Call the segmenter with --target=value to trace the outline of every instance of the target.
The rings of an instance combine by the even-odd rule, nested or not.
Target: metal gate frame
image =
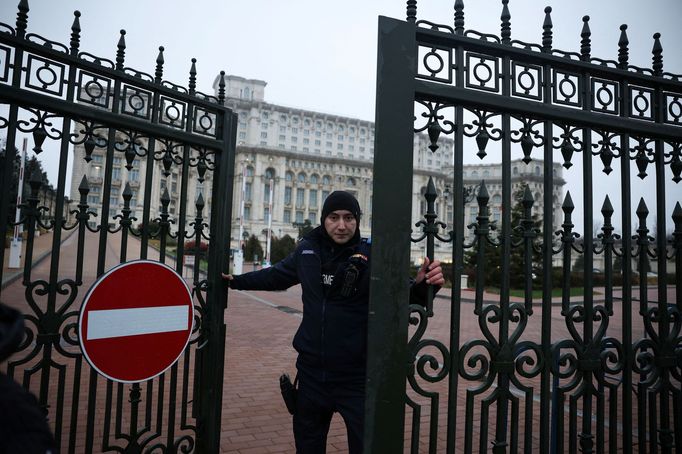
[[[518,440],[526,440],[524,452],[604,452],[665,452],[679,452],[682,446],[682,393],[679,386],[682,375],[682,210],[678,202],[673,214],[674,230],[671,240],[666,239],[665,186],[666,171],[678,184],[682,170],[682,76],[664,72],[660,34],[654,35],[651,69],[629,65],[626,26],[621,27],[617,62],[591,57],[589,18],[584,19],[580,52],[565,52],[552,47],[551,7],[545,10],[541,45],[512,40],[508,0],[502,0],[501,37],[464,29],[464,2],[455,0],[453,26],[417,20],[417,1],[408,0],[406,21],[379,17],[373,227],[365,446],[365,453],[396,453],[405,450],[403,434],[412,431],[411,453],[419,452],[419,418],[406,430],[406,381],[447,382],[447,427],[439,427],[438,414],[428,415],[428,453],[442,452],[438,435],[445,431],[447,453],[489,450],[484,438],[477,446],[472,428],[475,406],[467,401],[465,421],[457,420],[457,390],[474,381],[500,390],[487,405],[494,409],[492,453],[516,452]],[[464,195],[463,170],[464,137],[474,138],[483,154],[488,140],[501,142],[503,206],[511,206],[511,143],[519,143],[530,160],[532,149],[542,150],[544,165],[544,219],[540,237],[528,222],[511,226],[510,210],[503,211],[500,239],[502,277],[499,304],[484,304],[478,288],[473,312],[487,331],[477,341],[460,343],[460,315],[470,308],[462,305],[460,279],[452,279],[449,345],[424,337],[433,304],[424,309],[407,305],[410,258],[413,157],[413,133],[426,130],[436,149],[440,135],[453,135],[455,148],[453,198],[455,223],[451,232],[442,232],[434,209],[435,187],[427,191],[428,211],[421,226],[431,258],[435,241],[452,242],[453,276],[462,274],[465,248],[481,248],[490,238],[486,192],[479,191],[474,245],[465,244],[463,219]],[[599,156],[608,175],[613,159],[621,163],[623,237],[618,249],[611,219],[614,210],[607,198],[602,209],[604,226],[596,239],[590,228],[584,228],[584,250],[578,247],[571,217],[574,207],[568,195],[563,206],[564,217],[556,247],[552,225],[553,162],[562,159],[565,166],[582,153],[584,186],[592,182],[592,156]],[[543,251],[541,342],[518,341],[527,322],[532,321],[533,302],[510,303],[509,258],[512,247],[533,248],[534,244]],[[656,258],[659,272],[658,301],[647,302],[647,292],[623,285],[622,305],[614,308],[612,292],[601,305],[590,296],[595,277],[591,266],[594,254],[606,254],[606,293],[613,288],[611,259],[622,254],[624,283],[643,276],[632,269],[632,259]],[[561,311],[572,338],[553,342],[551,336],[552,261],[556,254],[564,263],[563,287],[567,288],[572,253],[584,253],[584,302],[575,304],[564,294]],[[631,215],[630,174],[632,161],[643,179],[651,165],[656,183],[655,239],[648,236],[647,207],[640,202],[636,235],[629,235],[635,225]],[[533,427],[533,419],[519,419],[519,400],[510,393],[510,383],[522,376],[539,378],[540,426]],[[636,429],[622,419],[622,436],[613,424],[605,428],[605,416],[632,415],[636,407],[640,425]],[[622,310],[623,339],[607,337],[606,328],[614,310]],[[649,338],[632,339],[632,314],[638,296],[640,315]],[[538,92],[532,96],[519,87],[519,72],[532,67]],[[488,62],[493,87],[473,72],[479,63],[469,57]],[[584,191],[585,226],[592,226],[593,195]],[[427,126],[416,129],[415,104],[428,108]],[[573,377],[577,392],[553,387],[558,378]],[[485,126],[488,116],[497,116],[502,130],[495,134]],[[578,407],[586,415],[596,411],[594,431],[589,417],[576,426]],[[676,262],[676,275],[670,283],[665,273],[668,258]],[[512,228],[523,231],[521,246],[512,241]],[[426,345],[437,348],[442,358],[419,351]],[[534,429],[539,436],[539,451],[528,444]],[[675,301],[665,299],[668,282],[676,289]],[[479,357],[470,356],[474,343],[488,352]],[[511,118],[524,123],[525,129],[511,131]],[[456,440],[461,423],[466,432],[462,445]],[[613,386],[604,376],[618,376],[623,382]],[[468,360],[480,368],[476,374],[467,372]],[[572,411],[564,415],[563,401],[569,397]],[[442,117],[444,108],[453,108],[455,117]],[[478,124],[466,123],[465,112],[476,117]],[[417,324],[415,335],[408,338],[408,324]],[[571,86],[578,98],[563,99]],[[489,423],[481,416],[479,437]],[[555,135],[554,124],[564,129],[561,138]],[[434,376],[424,372],[427,365],[438,372]],[[641,442],[633,447],[633,429]],[[564,78],[572,81],[570,87],[562,85]],[[593,144],[593,133],[602,139]],[[428,396],[437,403],[440,395]],[[571,425],[564,430],[564,417]]]
[[[28,31],[28,0],[20,0],[15,27],[0,23],[0,103],[9,105],[7,118],[0,118],[0,129],[7,132],[6,153],[0,173],[0,219],[9,219],[9,190],[16,153],[18,131],[33,135],[36,154],[40,152],[46,136],[60,143],[60,160],[55,205],[49,222],[44,222],[43,212],[47,211],[36,196],[41,181],[30,181],[34,193],[27,196],[22,222],[29,226],[23,280],[28,300],[24,306],[28,328],[27,337],[20,350],[7,364],[9,376],[22,371],[22,365],[30,358],[41,358],[30,370],[23,370],[23,385],[35,392],[55,431],[55,435],[64,452],[107,450],[131,452],[179,451],[215,452],[219,451],[225,342],[224,310],[227,306],[227,292],[220,274],[227,266],[233,181],[237,115],[225,106],[224,72],[217,98],[196,91],[196,71],[193,59],[187,89],[163,80],[163,50],[161,46],[153,76],[125,66],[125,31],[121,31],[114,62],[80,50],[80,13],[76,10],[68,47]],[[123,386],[119,383],[116,409],[111,399],[113,382],[107,382],[106,422],[116,418],[115,432],[105,427],[105,439],[97,446],[94,426],[98,389],[98,374],[83,364],[81,351],[65,350],[79,346],[75,328],[79,308],[71,305],[88,288],[82,288],[83,260],[79,257],[75,276],[60,277],[60,247],[65,231],[74,229],[78,237],[78,252],[82,258],[85,231],[99,232],[98,277],[106,271],[104,253],[108,234],[122,234],[121,262],[125,262],[128,235],[140,236],[142,258],[146,258],[150,238],[161,238],[160,261],[166,262],[165,239],[175,221],[179,235],[177,257],[183,257],[184,239],[210,239],[207,273],[199,272],[199,259],[194,262],[192,289],[195,299],[195,324],[193,338],[186,349],[184,370],[178,371],[177,365],[158,377],[142,384],[132,384],[128,396],[131,409],[129,431],[121,427]],[[87,161],[96,145],[95,131],[104,131],[106,155],[102,210],[97,226],[87,203],[88,184],[85,178],[80,188],[81,198],[77,210],[69,213],[65,202],[67,159],[71,146],[84,147]],[[115,153],[126,159],[130,170],[135,159],[146,159],[147,167],[142,228],[138,233],[132,225],[129,190],[123,192],[124,205],[116,225],[109,225],[109,197],[112,161]],[[150,217],[152,173],[161,162],[167,172],[172,165],[182,167],[181,211],[175,220],[169,213],[167,192],[161,199],[161,216],[155,220]],[[187,226],[187,176],[190,171],[212,177],[212,204],[210,226],[203,219],[204,200],[201,194],[196,202],[197,217]],[[37,225],[53,232],[49,280],[31,280],[31,250]],[[136,149],[132,142],[125,151],[116,147],[116,133],[143,138],[145,149]],[[64,377],[66,367],[73,367],[77,378],[89,372],[89,386],[81,391],[80,379],[66,385]],[[164,415],[164,396],[170,399],[167,430],[160,429]],[[78,396],[88,393],[87,411],[78,412]],[[44,311],[32,300],[35,290],[47,300]],[[18,123],[20,110],[30,112],[32,123]],[[152,396],[156,386],[158,404],[152,425]],[[182,406],[182,421],[174,421],[176,399]],[[193,354],[195,371],[192,391],[188,369]],[[85,428],[85,446],[76,445],[76,435]],[[54,363],[57,353],[70,360],[71,365]],[[132,108],[131,97],[139,96],[143,105]],[[174,424],[181,423],[184,433],[176,438]],[[49,387],[57,383],[59,396],[49,395]],[[65,408],[71,408],[70,421],[61,419]],[[9,224],[1,222],[0,237],[4,238]],[[183,261],[177,259],[174,267],[182,276]],[[58,306],[57,295],[66,295],[66,303]],[[47,404],[51,398],[57,398],[56,408]],[[74,393],[71,403],[64,396],[65,392]],[[157,232],[149,226],[155,221],[160,226]],[[177,375],[181,374],[183,381],[181,390]],[[62,117],[62,127],[53,126]],[[4,249],[0,249],[0,262],[4,257]],[[75,224],[66,222],[75,215]],[[195,423],[187,419],[188,410]]]

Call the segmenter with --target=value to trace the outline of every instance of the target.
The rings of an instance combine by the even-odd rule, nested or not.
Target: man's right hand
[[[234,279],[233,275],[229,274],[221,273],[222,278],[225,280],[226,280],[230,281]]]

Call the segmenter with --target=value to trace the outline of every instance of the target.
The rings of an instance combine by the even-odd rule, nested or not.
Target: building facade
[[[265,81],[226,75],[226,103],[239,115],[235,168],[231,248],[238,249],[243,240],[252,234],[259,238],[265,249],[268,233],[276,237],[287,235],[297,238],[299,225],[308,220],[314,225],[318,224],[324,198],[333,190],[346,190],[356,195],[364,214],[360,224],[361,234],[370,236],[372,220],[372,170],[374,151],[374,122],[268,103],[265,99]],[[145,159],[135,159],[129,169],[122,153],[114,157],[112,164],[112,186],[109,202],[112,216],[119,212],[123,203],[122,192],[128,182],[133,193],[130,204],[132,215],[141,220],[142,196],[147,180],[152,186],[150,219],[159,217],[160,205],[158,201],[166,188],[170,196],[169,215],[179,216],[180,187],[185,180],[176,169],[166,176],[160,161],[153,161],[156,168],[148,173]],[[413,221],[421,220],[426,207],[423,196],[428,180],[432,177],[440,195],[437,208],[440,220],[451,226],[453,219],[452,200],[449,196],[453,178],[453,141],[446,137],[440,139],[435,153],[428,149],[429,141],[427,134],[414,134]],[[83,176],[87,176],[90,187],[88,203],[94,212],[101,210],[105,143],[98,143],[88,163],[82,158],[86,151],[83,144],[74,147],[71,198],[79,201],[78,188]],[[493,219],[499,219],[501,208],[501,166],[487,165],[465,165],[464,180],[466,186],[474,186],[484,179],[491,195],[490,205]],[[535,169],[542,169],[542,161],[535,161],[527,166],[521,161],[513,161],[512,177],[515,187],[527,182],[534,194],[542,194],[543,180]],[[210,181],[199,182],[195,169],[190,167],[187,183],[187,200],[194,201],[201,192],[207,204],[203,217],[210,216]],[[561,177],[561,167],[557,164],[555,168],[555,223],[559,216],[564,181]],[[465,226],[475,220],[476,200],[472,199],[465,208]],[[447,247],[438,246],[436,256],[442,260],[449,260],[450,253]],[[412,257],[417,261],[423,254],[423,245],[413,244]],[[194,203],[188,203],[185,215],[189,223],[195,216]],[[116,140],[132,142],[134,147],[145,147],[144,143],[122,137]],[[536,197],[535,212],[542,214],[542,197]],[[217,93],[219,80],[217,76],[213,87]]]

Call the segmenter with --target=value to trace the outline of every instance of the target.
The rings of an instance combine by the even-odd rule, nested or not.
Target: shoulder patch
[[[301,251],[301,255],[313,255],[315,254],[314,250],[310,249],[305,249]]]

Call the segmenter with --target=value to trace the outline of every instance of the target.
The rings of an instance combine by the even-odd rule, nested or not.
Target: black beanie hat
[[[346,210],[350,211],[358,222],[360,221],[361,213],[359,204],[356,198],[350,193],[346,191],[334,191],[325,199],[321,215],[321,223],[323,224],[326,217],[331,213],[338,210]]]

